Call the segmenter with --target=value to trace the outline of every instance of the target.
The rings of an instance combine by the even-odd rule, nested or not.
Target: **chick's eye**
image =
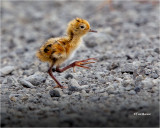
[[[80,26],[80,28],[84,28],[84,26]]]

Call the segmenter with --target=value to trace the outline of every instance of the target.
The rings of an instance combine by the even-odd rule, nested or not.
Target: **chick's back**
[[[53,64],[58,65],[60,64],[65,60],[66,56],[66,52],[65,48],[61,42],[60,43],[59,38],[50,38],[45,44],[41,46],[39,50],[37,51],[36,55],[39,59],[39,60],[44,62],[55,63]]]

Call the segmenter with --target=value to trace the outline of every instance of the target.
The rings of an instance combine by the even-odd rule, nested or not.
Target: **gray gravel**
[[[17,80],[19,81],[19,83],[25,87],[30,88],[34,88],[33,83],[32,85],[29,81],[22,79]]]
[[[6,127],[29,127],[33,126],[40,127],[55,127],[71,127],[81,126],[90,127],[94,126],[101,127],[114,127],[118,126],[125,127],[148,127],[159,126],[159,109],[160,61],[159,55],[160,51],[159,16],[159,10],[158,6],[154,5],[150,2],[146,3],[142,3],[133,1],[113,1],[114,11],[110,11],[107,5],[100,9],[98,9],[103,3],[103,1],[68,1],[70,0],[58,1],[35,2],[29,1],[13,1],[7,2],[7,0],[2,2],[2,9],[1,13],[2,23],[2,30],[1,65],[0,85],[1,91],[1,126]],[[62,73],[53,73],[56,77],[64,86],[68,86],[68,89],[59,89],[53,88],[56,84],[47,73],[48,68],[48,64],[40,62],[35,56],[36,51],[48,38],[65,35],[65,30],[68,22],[76,17],[80,17],[86,19],[90,22],[92,28],[97,30],[99,33],[90,33],[84,37],[84,42],[73,58],[65,64],[62,67],[76,60],[81,60],[94,57],[98,59],[97,63],[88,65],[92,68],[89,70],[80,68],[76,68],[76,73],[73,73],[72,69],[66,71]],[[149,113],[152,115],[134,115],[134,113]]]
[[[9,74],[15,70],[15,67],[13,66],[6,66],[4,67],[0,70],[1,76],[4,76]]]

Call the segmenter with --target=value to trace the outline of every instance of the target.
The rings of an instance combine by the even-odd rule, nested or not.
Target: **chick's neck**
[[[68,30],[67,32],[67,36],[69,41],[74,41],[78,40],[76,41],[81,40],[79,39],[83,36],[81,35],[74,34],[72,30]]]

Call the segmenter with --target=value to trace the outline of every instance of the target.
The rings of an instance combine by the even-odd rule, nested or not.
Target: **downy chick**
[[[67,36],[63,37],[51,38],[47,40],[43,46],[42,45],[38,51],[37,50],[36,56],[43,62],[48,62],[50,65],[50,67],[48,71],[49,74],[57,84],[57,86],[55,87],[65,88],[65,86],[62,86],[54,76],[53,77],[52,70],[53,66],[56,66],[56,71],[60,73],[72,67],[74,68],[76,66],[89,69],[90,68],[83,65],[87,64],[94,63],[96,62],[88,62],[88,60],[97,60],[93,58],[91,58],[80,61],[76,61],[73,63],[67,66],[62,69],[59,68],[62,63],[70,57],[74,50],[75,51],[77,49],[81,42],[81,38],[86,34],[89,32],[97,32],[95,31],[90,29],[90,24],[86,20],[79,18],[77,18],[69,22],[67,30]]]

